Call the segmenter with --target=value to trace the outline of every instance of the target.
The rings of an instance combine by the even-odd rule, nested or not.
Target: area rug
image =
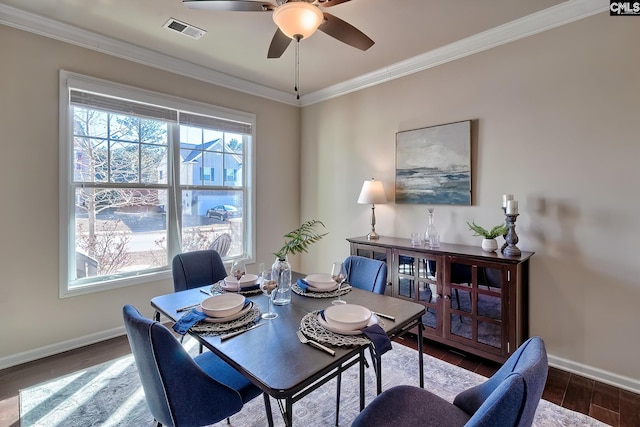
[[[118,359],[31,387],[20,391],[20,416],[22,427],[40,426],[44,427],[131,426],[139,427],[154,426],[154,421],[148,410],[132,356],[125,356]],[[484,377],[426,355],[424,355],[425,388],[450,401],[461,391],[484,381]],[[294,405],[294,426],[334,426],[336,382],[332,380]],[[393,342],[393,350],[383,355],[383,390],[401,384],[418,385],[417,351]],[[606,426],[595,419],[563,408],[543,400],[537,409],[534,426]],[[342,392],[340,408],[340,426],[349,426],[359,412],[358,369],[354,366],[343,375]],[[241,412],[231,417],[231,427],[263,427],[267,425],[263,399],[257,398],[245,405]],[[371,368],[365,370],[366,380],[366,404],[375,397],[375,375]],[[272,401],[276,426],[283,427],[284,423],[278,412],[276,401]],[[214,427],[230,426],[225,420]],[[191,352],[196,344],[191,342]]]

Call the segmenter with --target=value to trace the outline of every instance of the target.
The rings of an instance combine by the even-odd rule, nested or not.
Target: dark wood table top
[[[346,348],[334,347],[336,353],[334,357],[309,345],[301,344],[296,335],[301,320],[307,313],[329,307],[333,298],[309,298],[292,293],[291,304],[283,306],[272,305],[272,310],[278,314],[277,318],[270,320],[259,320],[265,325],[224,341],[216,336],[207,336],[191,333],[207,347],[213,351],[249,378],[255,384],[268,394],[279,399],[289,398],[315,381],[362,352],[364,348]],[[395,321],[384,319],[384,330],[391,336],[399,333],[408,325],[414,324],[424,314],[424,306],[410,302],[353,288],[350,292],[342,297],[346,302],[364,306],[373,311],[395,316]],[[176,320],[184,313],[177,313],[176,309],[202,301],[206,296],[197,289],[193,289],[156,297],[151,300],[151,305],[170,319]],[[248,297],[260,307],[262,312],[267,312],[267,297],[261,294]]]

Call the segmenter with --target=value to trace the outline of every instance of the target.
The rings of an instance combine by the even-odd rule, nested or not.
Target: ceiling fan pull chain
[[[295,60],[295,85],[294,89],[296,93],[296,99],[300,100],[299,87],[299,46],[300,38],[296,36]]]

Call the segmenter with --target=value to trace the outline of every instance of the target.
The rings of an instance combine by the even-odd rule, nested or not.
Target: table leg
[[[423,354],[423,324],[421,318],[417,326],[418,326],[418,346],[419,368],[419,382],[420,388],[424,388],[424,377]]]
[[[363,348],[360,352],[359,375],[360,373],[360,411],[364,410],[365,404],[365,353]]]
[[[341,372],[339,372],[337,378],[337,394],[336,411],[335,426],[338,427],[339,423],[340,398],[341,394]],[[342,367],[341,365],[338,369],[340,370]]]
[[[376,389],[378,396],[382,391],[382,376],[381,359],[381,355],[374,351],[373,353],[375,360],[376,385]]]
[[[287,398],[285,404],[286,407],[285,412],[285,423],[286,427],[292,427],[292,412],[293,414],[292,408],[293,404],[291,398]]]

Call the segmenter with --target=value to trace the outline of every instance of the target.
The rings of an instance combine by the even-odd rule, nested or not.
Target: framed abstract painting
[[[396,203],[411,204],[471,205],[471,120],[400,132],[396,133]]]

